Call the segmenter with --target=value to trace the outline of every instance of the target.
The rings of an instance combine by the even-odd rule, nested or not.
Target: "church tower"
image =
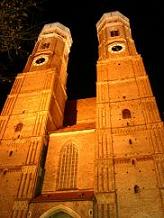
[[[0,217],[5,218],[115,218],[163,218],[164,180],[164,134],[163,123],[160,118],[158,110],[144,66],[141,56],[137,53],[132,36],[128,18],[116,11],[104,14],[97,24],[97,29],[99,44],[99,57],[97,63],[96,97],[83,99],[67,100],[66,89],[68,57],[72,41],[70,32],[68,28],[59,23],[45,24],[40,34],[23,72],[18,75],[9,94],[0,117]]]
[[[97,108],[97,121],[96,125],[97,139],[95,163],[95,178],[96,182],[95,189],[97,201],[95,208],[96,213],[95,217],[98,218],[118,217],[122,218],[132,217],[139,218],[148,217],[163,218],[164,178],[164,155],[163,157],[164,147],[163,141],[164,133],[163,124],[160,118],[155,99],[152,93],[149,80],[144,68],[143,62],[141,56],[137,53],[134,42],[132,38],[130,26],[128,18],[117,12],[112,12],[104,14],[97,24],[97,28],[99,44],[99,58],[97,64],[97,94],[96,98]]]
[[[66,91],[67,71],[68,56],[72,42],[72,41],[69,29],[59,23],[46,24],[40,34],[23,72],[17,76],[13,86],[4,106],[0,119],[0,204],[0,217],[6,218],[4,217],[22,218],[27,216],[28,209],[30,200],[41,192],[44,173],[44,165],[46,156],[46,152],[48,144],[48,132],[60,128],[63,124],[63,117],[66,99],[67,99]]]

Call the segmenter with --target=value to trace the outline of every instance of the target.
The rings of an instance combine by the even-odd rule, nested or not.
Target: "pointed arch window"
[[[122,118],[125,119],[131,118],[131,113],[129,109],[125,109],[123,110],[122,111]]]
[[[57,182],[57,190],[61,190],[76,189],[77,187],[77,173],[78,157],[78,153],[77,149],[75,145],[71,143],[70,143],[63,146],[60,153],[58,169]]]

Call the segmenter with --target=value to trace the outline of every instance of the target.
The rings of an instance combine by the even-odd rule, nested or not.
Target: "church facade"
[[[135,44],[132,37],[129,19],[119,12],[115,11],[103,15],[96,25],[99,44],[99,57],[97,63],[96,97],[68,101],[66,92],[67,74],[67,67],[72,40],[70,30],[66,27],[59,23],[46,24],[43,28],[33,50],[22,73],[18,74],[3,108],[0,118],[0,217],[5,218],[40,218],[119,218],[162,218],[164,214],[164,130],[155,99],[152,92],[148,76],[145,70],[142,58],[136,51]]]

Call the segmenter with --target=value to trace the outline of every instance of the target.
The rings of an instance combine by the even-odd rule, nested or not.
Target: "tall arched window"
[[[129,109],[125,109],[123,110],[122,111],[122,118],[125,119],[131,118],[131,113]]]
[[[77,149],[75,145],[71,143],[70,143],[63,146],[60,153],[58,169],[57,182],[57,190],[61,190],[76,189],[77,187],[76,183],[77,177],[77,171],[78,157],[78,153]]]

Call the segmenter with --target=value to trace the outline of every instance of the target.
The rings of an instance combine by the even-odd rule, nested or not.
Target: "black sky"
[[[68,27],[69,27],[72,35],[73,42],[70,55],[70,59],[68,67],[68,76],[67,91],[69,99],[85,98],[88,97],[95,96],[96,68],[96,62],[98,57],[97,52],[98,44],[96,30],[96,23],[105,12],[119,11],[130,19],[132,34],[136,44],[137,51],[142,55],[147,73],[149,76],[153,91],[155,96],[161,113],[164,111],[163,96],[164,89],[163,86],[163,68],[162,64],[163,54],[163,28],[164,14],[162,8],[162,2],[159,0],[154,1],[126,0],[90,0],[84,1],[80,0],[66,1],[44,0],[43,9],[37,19],[39,23],[59,22]],[[18,64],[20,60],[16,60],[17,64],[15,66],[14,72],[18,69],[20,72],[20,66],[24,66],[26,63]],[[35,42],[31,41],[31,49]],[[7,92],[4,88],[2,91]]]

